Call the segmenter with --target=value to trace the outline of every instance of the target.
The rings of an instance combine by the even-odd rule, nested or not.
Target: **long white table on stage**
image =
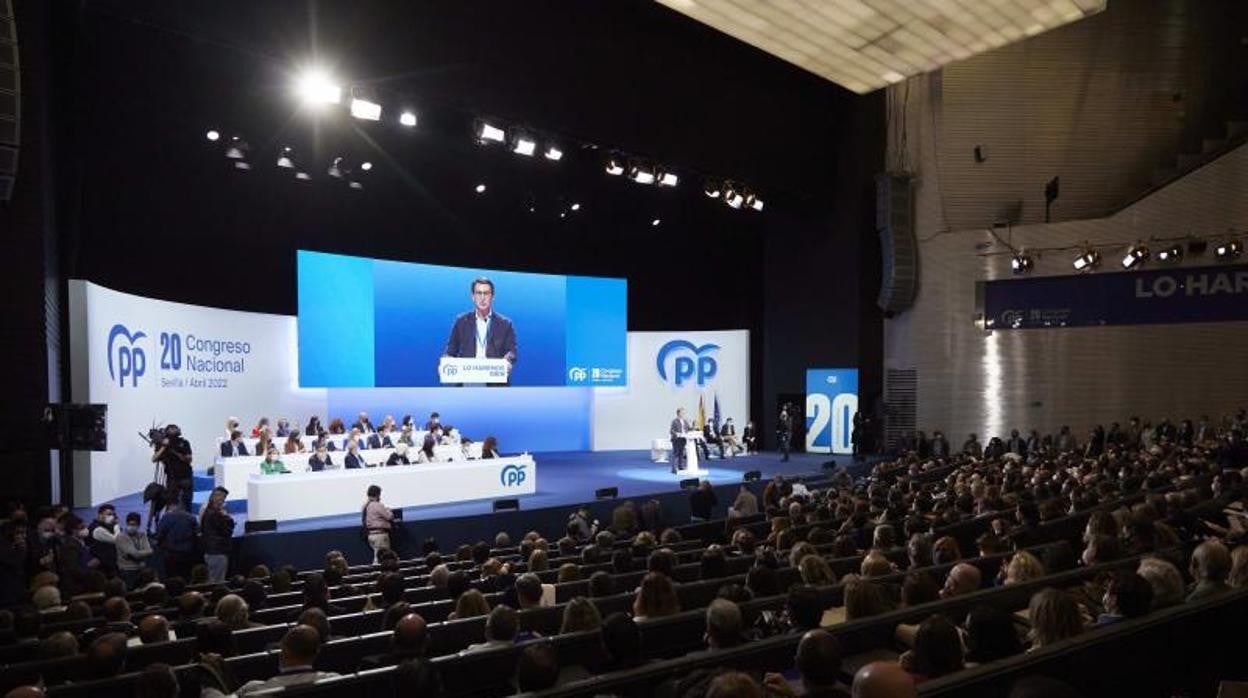
[[[248,518],[252,520],[289,520],[360,512],[366,499],[366,491],[371,484],[382,488],[382,502],[391,508],[441,504],[482,499],[506,498],[536,493],[536,466],[531,454],[512,457],[459,462],[271,475],[250,475],[247,484]]]
[[[214,485],[229,490],[228,500],[240,500],[246,498],[248,478],[252,475],[261,473],[260,465],[264,457],[252,455],[216,459],[214,470]],[[468,445],[468,458],[464,457],[462,447],[453,445],[434,446],[435,457],[441,462],[467,462],[471,459],[480,459],[483,446],[479,441]],[[305,472],[308,468],[308,461],[312,453],[283,454],[281,460],[286,468],[295,473]],[[370,465],[383,465],[393,452],[393,448],[360,450],[366,463]],[[343,469],[346,451],[333,451],[328,453],[336,469]],[[409,460],[415,461],[418,449],[409,447],[407,453]]]

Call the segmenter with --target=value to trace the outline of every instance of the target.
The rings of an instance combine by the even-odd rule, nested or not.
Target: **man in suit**
[[[741,450],[741,446],[732,418],[728,417],[725,421],[720,430],[719,435],[722,442],[721,449],[727,449],[732,451],[734,455]]]
[[[376,429],[369,419],[367,412],[361,411],[358,416],[357,421],[352,425],[352,429],[356,429],[361,433],[369,433],[376,432]]]
[[[793,426],[792,418],[786,405],[782,407],[777,424],[777,435],[780,449],[782,453],[782,462],[787,462],[790,458],[791,443]]]
[[[709,445],[717,445],[719,452],[719,459],[725,459],[724,444],[720,437],[712,421],[707,421],[703,427],[703,452],[705,457],[709,460],[710,456],[709,449]]]
[[[363,656],[360,663],[360,670],[370,669],[398,664],[406,660],[419,658],[425,655],[428,639],[425,620],[418,614],[410,613],[401,618],[395,625],[391,639],[389,652],[383,654]]]
[[[431,413],[429,419],[424,427],[424,431],[432,433],[435,428],[441,427],[439,413],[435,411]]]
[[[221,444],[220,449],[221,457],[225,458],[237,456],[244,456],[249,455],[245,444],[242,440],[242,432],[236,429],[230,433],[230,440]]]
[[[383,424],[380,431],[376,433],[370,434],[367,440],[367,445],[369,449],[392,448],[394,445],[389,433],[389,428]]]
[[[684,408],[677,408],[676,417],[672,420],[669,430],[669,436],[672,446],[671,471],[674,475],[678,470],[685,470],[686,455],[685,451],[687,439],[680,435],[693,429],[693,424],[686,419]]]
[[[470,290],[474,309],[458,316],[454,322],[443,356],[466,358],[500,358],[508,361],[508,371],[517,362],[517,345],[514,327],[511,320],[493,310],[495,291],[493,282],[485,277],[479,277],[472,282]]]

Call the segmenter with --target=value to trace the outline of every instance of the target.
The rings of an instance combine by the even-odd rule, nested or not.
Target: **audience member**
[[[322,672],[315,669],[314,664],[322,643],[316,629],[305,625],[296,625],[287,632],[281,642],[279,658],[279,674],[263,681],[250,681],[238,689],[237,696],[245,696],[270,690],[313,683],[321,679],[335,677],[336,673]]]

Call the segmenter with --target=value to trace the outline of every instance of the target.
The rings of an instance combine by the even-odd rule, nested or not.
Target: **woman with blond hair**
[[[645,575],[639,588],[633,606],[634,620],[642,620],[673,615],[680,611],[679,601],[673,584],[667,576],[658,572],[650,572]]]
[[[1044,576],[1046,572],[1044,565],[1034,554],[1024,550],[1018,552],[1012,556],[1005,569],[1003,584],[1007,585],[1027,582]]]
[[[561,634],[574,632],[591,631],[597,631],[601,629],[602,623],[601,615],[595,604],[583,597],[578,596],[574,598],[566,605],[560,630]]]
[[[463,592],[456,601],[455,610],[448,616],[448,620],[456,620],[489,615],[491,609],[487,600],[480,590],[473,588]]]
[[[1029,615],[1032,626],[1029,636],[1032,644],[1030,650],[1034,650],[1078,635],[1083,632],[1084,626],[1078,605],[1068,593],[1054,588],[1047,588],[1033,595],[1029,605]]]

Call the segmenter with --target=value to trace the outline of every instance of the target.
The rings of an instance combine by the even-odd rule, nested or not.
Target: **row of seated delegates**
[[[412,448],[417,446],[414,427],[410,423],[402,426],[396,436],[388,424],[383,424],[378,431],[364,432],[354,426],[347,435],[348,439],[359,442],[361,449],[391,448],[402,442]],[[453,426],[436,424],[426,434],[422,442],[432,439],[435,445],[450,445],[463,443],[464,439]],[[228,439],[220,444],[221,457],[250,456],[241,431],[236,428],[228,432]],[[280,449],[285,454],[309,452],[309,447],[298,430],[288,432]],[[257,455],[264,454],[271,448],[276,447],[269,429],[266,425],[256,432],[258,441],[255,447]],[[311,448],[315,448],[316,442],[334,434],[322,430],[314,433]],[[334,440],[329,440],[329,450],[338,450]],[[227,425],[237,422],[234,418],[229,418]]]
[[[282,438],[301,433],[306,436],[313,437],[325,433],[336,435],[346,434],[351,429],[363,434],[377,433],[383,429],[390,433],[418,431],[416,422],[411,415],[404,415],[399,423],[392,416],[387,414],[379,427],[375,427],[366,412],[360,412],[355,422],[348,428],[341,418],[336,417],[331,420],[328,426],[323,425],[319,416],[310,416],[305,427],[301,430],[300,426],[284,417],[278,418],[276,425],[271,424],[269,417],[260,417],[250,431],[251,438],[259,438],[266,433],[272,438]],[[436,411],[431,413],[422,430],[430,432],[441,426],[440,414]],[[237,417],[230,417],[226,419],[225,437],[230,438],[234,431],[241,431],[241,423]]]
[[[384,465],[389,466],[434,463],[441,462],[455,462],[460,459],[439,457],[435,450],[435,440],[430,434],[425,440],[421,448],[412,451],[406,442],[400,441],[387,458]],[[312,455],[308,458],[306,470],[313,472],[339,469],[331,454],[331,445],[326,439],[319,439]],[[276,448],[270,448],[261,464],[261,474],[276,474],[292,472],[282,460]],[[369,467],[360,451],[358,442],[350,441],[341,466],[346,469],[355,469]],[[493,436],[488,436],[482,444],[481,459],[500,458],[497,439]],[[468,460],[468,440],[462,441],[462,460]]]

